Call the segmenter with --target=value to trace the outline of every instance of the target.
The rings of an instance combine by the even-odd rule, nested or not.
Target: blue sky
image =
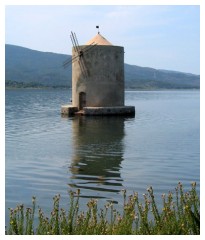
[[[200,7],[191,5],[152,5],[138,5],[128,6],[109,5],[85,6],[81,5],[77,6],[54,6],[50,5],[44,6],[39,6],[35,5],[31,6],[10,5],[5,7],[5,43],[22,46],[37,50],[68,54],[71,54],[71,50],[72,46],[69,35],[71,30],[75,32],[78,38],[79,44],[84,44],[97,34],[96,24],[100,26],[100,33],[112,43],[115,45],[124,46],[125,52],[125,62],[131,64],[146,67],[151,67],[161,69],[174,70],[199,74],[200,72]]]

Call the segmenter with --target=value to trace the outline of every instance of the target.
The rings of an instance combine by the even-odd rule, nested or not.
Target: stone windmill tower
[[[83,115],[134,115],[136,109],[132,106],[124,106],[124,48],[119,46],[114,46],[98,32],[98,34],[84,45],[79,45],[75,33],[71,33],[71,39],[73,44],[72,53],[72,59],[64,64],[68,65],[68,64],[72,63],[72,105],[66,105],[62,106],[61,111],[62,114],[71,115],[75,113]]]

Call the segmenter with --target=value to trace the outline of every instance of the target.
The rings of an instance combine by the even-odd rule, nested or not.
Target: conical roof
[[[112,45],[112,43],[111,43],[99,33],[98,34],[86,43],[85,45],[97,44],[98,45]]]

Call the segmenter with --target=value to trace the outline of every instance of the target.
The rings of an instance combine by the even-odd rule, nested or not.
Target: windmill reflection
[[[124,147],[123,143],[124,133],[124,123],[125,119],[122,117],[75,117],[72,122],[73,138],[73,145],[74,151],[72,161],[70,168],[71,174],[72,172],[71,183],[68,185],[73,188],[81,188],[81,196],[88,197],[106,197],[106,193],[113,192],[119,192],[122,188],[122,180],[120,171],[121,167],[121,163],[123,160],[123,153]]]

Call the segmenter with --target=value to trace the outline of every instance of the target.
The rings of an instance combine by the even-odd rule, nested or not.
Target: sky
[[[5,10],[5,43],[21,46],[41,51],[67,54],[71,54],[72,44],[70,38],[70,32],[75,31],[79,44],[83,45],[97,34],[96,24],[100,26],[99,31],[104,37],[114,45],[123,46],[125,53],[125,63],[146,67],[151,67],[159,69],[173,70],[197,74],[200,74],[200,5],[192,5],[80,5],[76,6],[66,5],[6,5]]]

